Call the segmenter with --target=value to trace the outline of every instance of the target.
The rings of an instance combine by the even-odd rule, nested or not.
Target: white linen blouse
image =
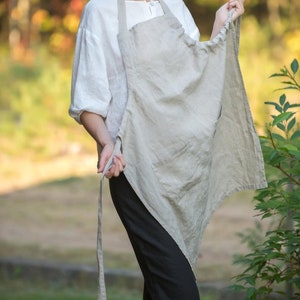
[[[69,110],[69,114],[80,124],[80,114],[85,111],[96,113],[104,117],[107,128],[112,138],[115,139],[120,127],[127,100],[127,87],[126,76],[120,51],[117,36],[119,30],[117,0],[90,0],[85,7],[81,19],[77,34],[73,66],[71,94],[71,104]],[[159,1],[150,0],[150,2],[140,1],[126,0],[127,22],[128,30],[136,24],[164,14]],[[196,40],[199,40],[200,34],[198,29],[189,11],[182,0],[164,0],[172,12],[181,23],[186,33]]]

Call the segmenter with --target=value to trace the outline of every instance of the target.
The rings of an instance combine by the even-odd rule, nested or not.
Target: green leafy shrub
[[[278,293],[284,295],[284,299],[300,299],[300,133],[298,121],[300,103],[290,103],[283,92],[277,102],[265,102],[265,104],[271,106],[274,112],[271,116],[272,120],[266,127],[266,135],[260,137],[267,173],[268,187],[257,191],[255,198],[255,210],[261,219],[257,223],[255,228],[240,234],[243,241],[247,243],[250,253],[244,255],[240,255],[235,258],[235,263],[245,265],[244,271],[235,278],[236,284],[232,287],[237,290],[246,290],[248,300],[265,299],[270,293]],[[277,90],[285,91],[292,90],[300,92],[299,80],[296,76],[300,74],[298,61],[294,59],[289,68],[285,67],[270,77],[280,77],[284,87]]]
[[[35,50],[34,56],[34,60],[30,65],[23,62],[16,62],[0,54],[0,82],[2,83],[0,91],[0,120],[1,134],[0,138],[1,150],[0,156],[10,159],[21,156],[25,159],[43,160],[47,159],[68,153],[70,145],[74,143],[78,143],[88,151],[94,151],[94,147],[89,146],[90,142],[87,135],[83,134],[83,129],[74,122],[68,115],[68,109],[70,101],[70,90],[71,70],[68,64],[66,67],[58,58],[50,54],[48,50],[41,47]]]

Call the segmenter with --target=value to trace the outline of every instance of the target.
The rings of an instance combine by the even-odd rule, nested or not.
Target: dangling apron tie
[[[101,175],[100,176],[100,186],[98,200],[98,219],[97,242],[97,251],[98,273],[98,300],[106,300],[106,292],[105,281],[104,274],[105,276],[103,258],[102,235],[102,214],[103,192],[103,182],[106,174],[108,170],[112,167],[113,163],[113,158],[120,153],[121,153],[121,142],[119,138],[117,138],[114,148],[113,152],[106,165]]]

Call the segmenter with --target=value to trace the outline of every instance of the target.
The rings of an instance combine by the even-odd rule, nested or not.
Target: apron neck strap
[[[172,13],[170,9],[167,4],[166,4],[164,0],[159,0],[159,1],[164,12],[164,14],[171,14],[172,16]]]
[[[125,0],[118,0],[118,13],[119,29],[119,33],[123,33],[123,34],[127,32],[127,22],[126,11]]]

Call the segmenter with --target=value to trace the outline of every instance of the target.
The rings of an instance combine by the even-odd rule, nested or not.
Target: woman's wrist
[[[219,33],[221,29],[224,24],[224,21],[221,21],[219,17],[218,18],[217,14],[216,12],[216,16],[213,27],[210,39],[212,39]]]
[[[114,143],[113,140],[108,131],[103,118],[99,115],[94,113],[88,112],[83,112],[81,116],[81,121],[83,125],[87,131],[93,138],[100,147],[103,148],[107,145],[112,145],[113,147]]]

